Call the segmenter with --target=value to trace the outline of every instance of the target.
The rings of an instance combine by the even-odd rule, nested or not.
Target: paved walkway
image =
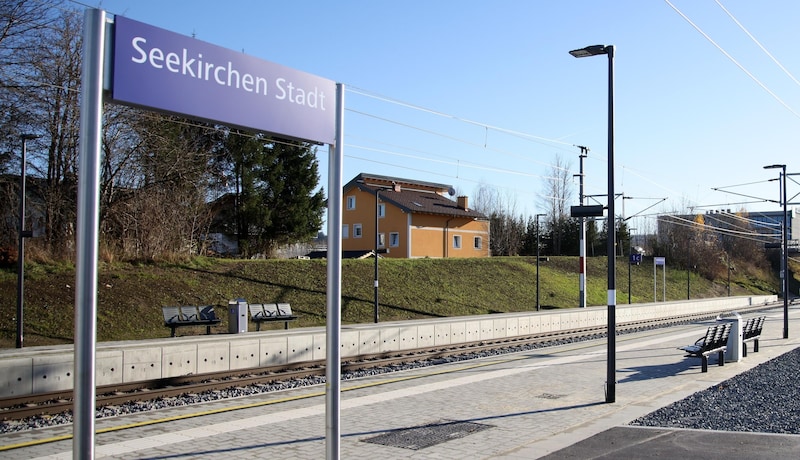
[[[769,310],[759,353],[750,353],[743,361],[718,367],[713,358],[708,373],[700,373],[700,359],[685,358],[676,347],[689,344],[704,333],[705,325],[696,324],[617,337],[616,402],[605,404],[606,344],[604,340],[567,345],[342,383],[340,457],[344,459],[405,458],[434,459],[629,458],[739,458],[746,452],[748,458],[800,458],[800,437],[626,427],[634,419],[744,371],[800,345],[800,339],[782,339],[782,309]],[[324,387],[316,387],[97,421],[96,458],[135,459],[262,459],[320,459],[326,457],[326,421]],[[0,458],[71,458],[71,439],[0,451]],[[0,449],[51,440],[60,435],[70,436],[71,426],[0,436]],[[791,310],[790,335],[800,336],[800,312]]]

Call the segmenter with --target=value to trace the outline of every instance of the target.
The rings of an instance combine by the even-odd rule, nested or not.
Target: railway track
[[[98,387],[96,391],[96,407],[114,406],[139,401],[148,401],[223,390],[238,387],[264,385],[301,379],[315,376],[325,378],[325,359],[292,364],[153,380]],[[342,363],[342,374],[368,369],[387,368],[411,362],[423,362],[469,354],[477,354],[489,351],[522,349],[526,347],[540,347],[575,341],[605,338],[607,327],[581,328],[494,340],[465,343],[455,346],[413,349],[401,352],[365,355],[349,359]],[[0,420],[23,420],[29,417],[60,414],[70,412],[73,406],[73,391],[61,391],[0,399]],[[659,320],[623,323],[616,325],[617,334],[669,326],[713,318],[713,315],[687,315]],[[765,306],[756,306],[751,309],[740,309],[744,312],[762,310]]]

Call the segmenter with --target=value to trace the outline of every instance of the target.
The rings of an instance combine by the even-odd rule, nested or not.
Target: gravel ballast
[[[653,412],[630,423],[634,426],[658,427],[787,434],[800,434],[800,361],[800,347],[757,366],[734,377]]]

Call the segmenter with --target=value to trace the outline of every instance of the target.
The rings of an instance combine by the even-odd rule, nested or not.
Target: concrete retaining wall
[[[325,327],[288,330],[251,332],[241,334],[181,337],[141,341],[99,343],[97,347],[96,372],[97,386],[218,371],[224,371],[326,358],[326,340]],[[607,306],[589,308],[418,320],[342,326],[340,341],[342,357],[423,347],[511,337],[607,324]],[[72,389],[74,377],[72,345],[0,350],[0,397],[4,397]],[[763,305],[777,301],[777,296],[736,297],[616,306],[616,322],[621,323],[668,317],[690,313],[716,313],[730,311],[746,306]]]

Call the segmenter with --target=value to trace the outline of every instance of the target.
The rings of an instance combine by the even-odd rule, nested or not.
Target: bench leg
[[[211,331],[211,327],[212,326],[208,325],[206,327],[206,334],[209,335],[210,335]]]
[[[288,330],[289,327],[288,326],[289,322],[287,321],[285,321],[285,330]]]
[[[742,355],[743,357],[747,357],[747,343],[745,342],[742,343],[743,348],[742,351]]]
[[[758,352],[759,350],[759,340],[757,339],[753,340],[754,344],[753,350],[754,352]]]
[[[718,366],[724,366],[725,361],[724,352],[725,351],[721,351],[719,352],[718,353]]]
[[[260,329],[261,321],[257,321],[256,324],[256,331],[260,331]]]
[[[171,337],[175,337],[176,335],[176,328],[175,326],[171,326]]]
[[[705,373],[708,372],[708,357],[705,355],[701,355],[701,372]]]

